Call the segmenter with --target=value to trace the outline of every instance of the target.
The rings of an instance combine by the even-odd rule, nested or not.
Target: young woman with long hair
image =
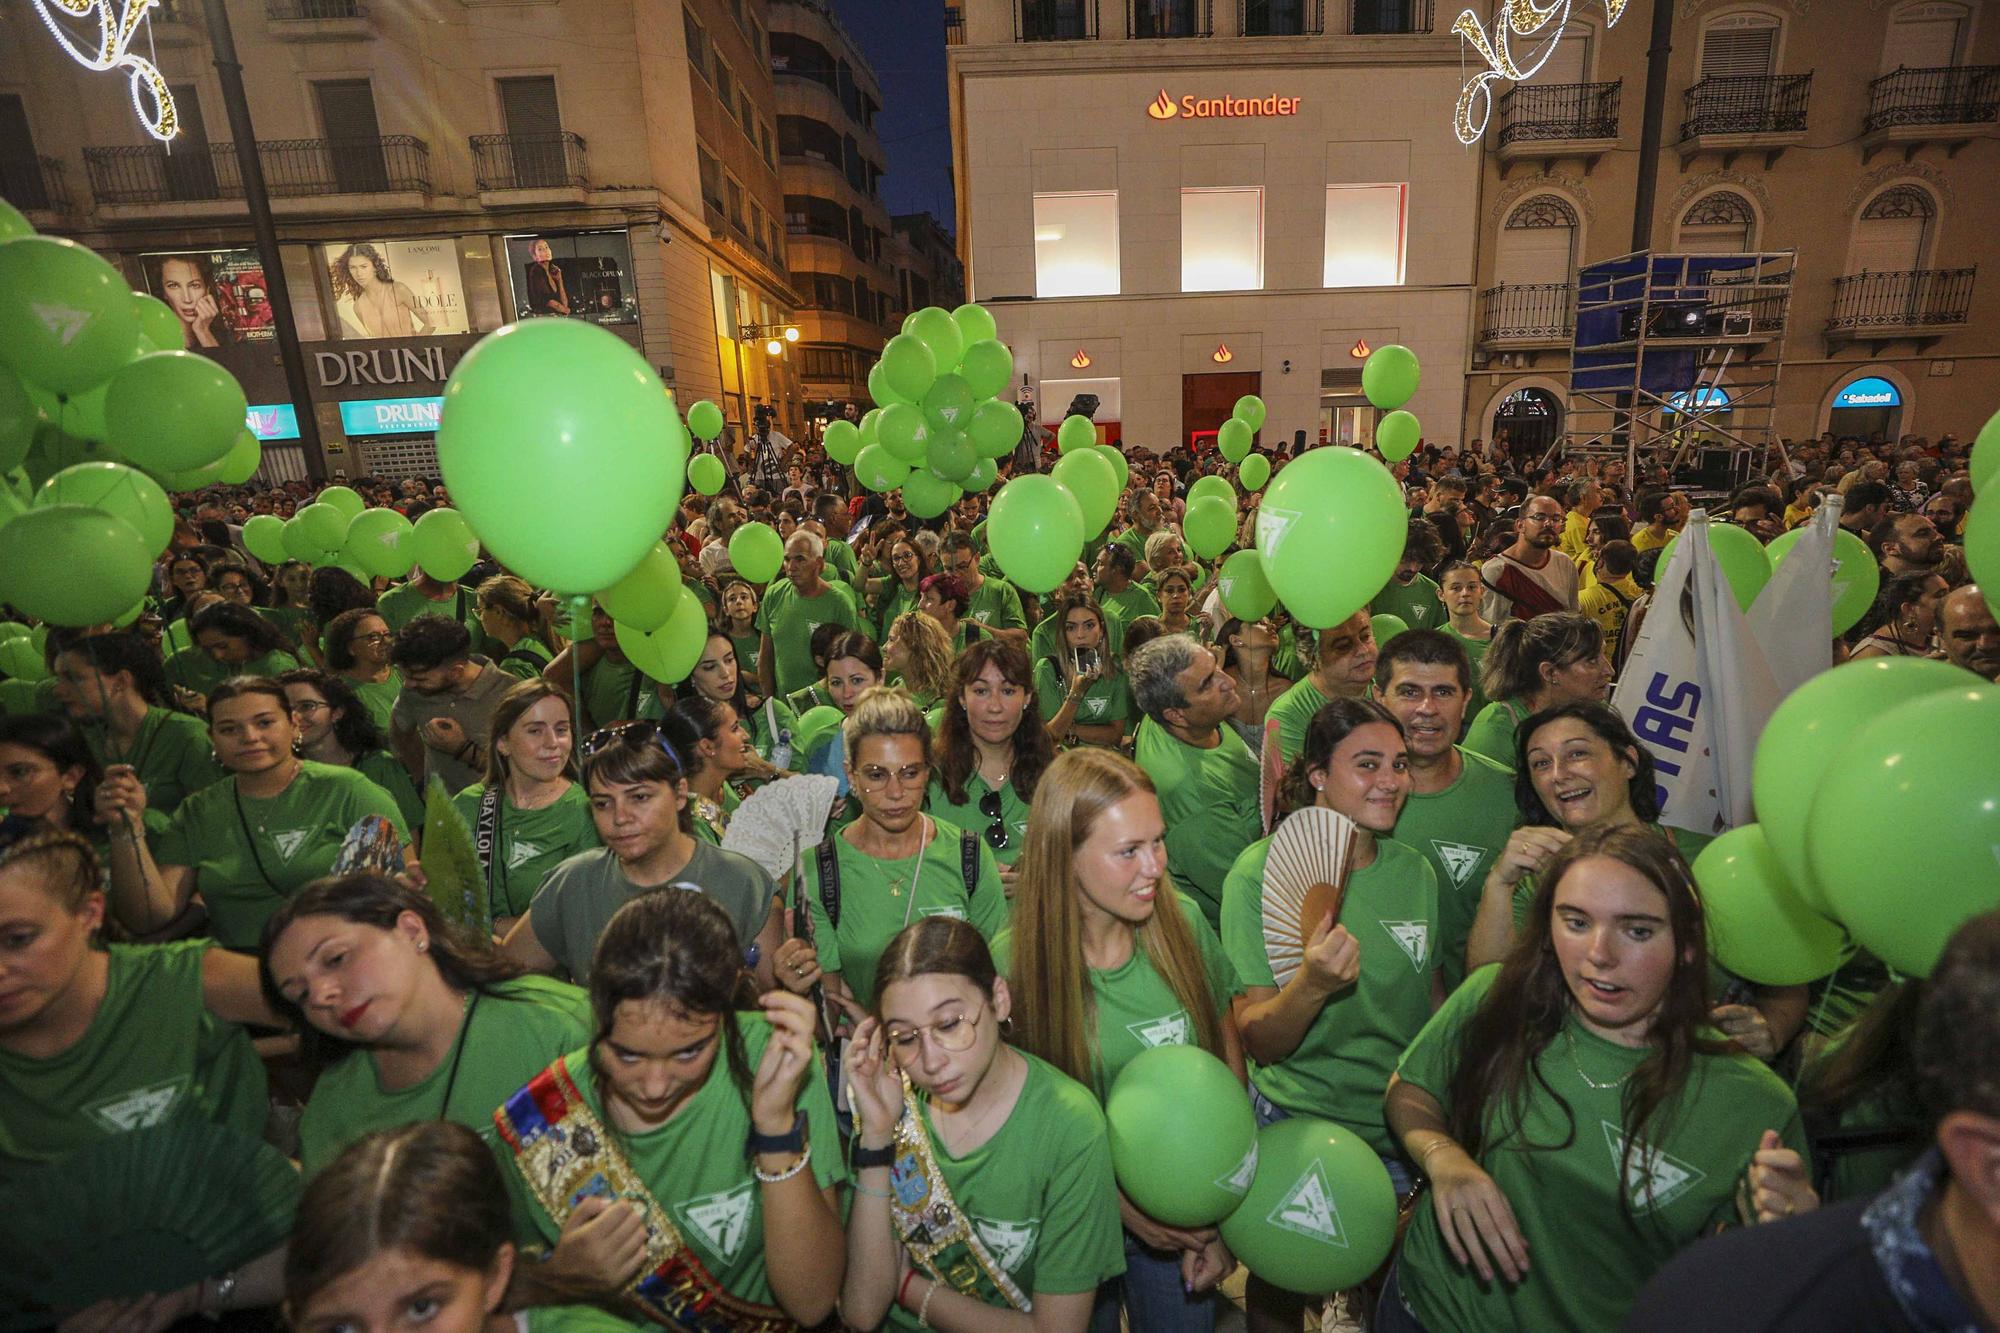
[[[546,680],[525,680],[508,690],[495,708],[484,780],[465,788],[452,801],[470,831],[486,877],[496,936],[502,939],[524,912],[550,871],[570,857],[600,845],[589,801],[578,782],[570,700]]]
[[[1637,823],[1588,828],[1559,851],[1542,872],[1525,929],[1501,965],[1476,971],[1452,994],[1403,1055],[1385,1099],[1387,1121],[1429,1179],[1376,1316],[1382,1333],[1467,1333],[1495,1328],[1613,1328],[1650,1274],[1681,1248],[1721,1226],[1786,1217],[1816,1205],[1802,1158],[1805,1143],[1792,1092],[1762,1063],[1709,1034],[1708,953],[1701,905],[1687,865],[1669,843]]]
[[[391,733],[394,708],[403,684],[391,661],[394,637],[387,620],[371,606],[339,612],[327,626],[323,635],[326,668],[346,681],[362,701],[379,731],[386,735]]]
[[[977,929],[953,917],[933,916],[914,922],[892,940],[878,968],[872,1015],[862,1022],[851,1043],[848,1085],[856,1116],[854,1200],[848,1221],[848,1258],[841,1308],[851,1327],[971,1329],[1005,1329],[1028,1333],[1082,1333],[1090,1321],[1096,1289],[1124,1268],[1105,1121],[1090,1091],[1046,1061],[1008,1043],[1012,994]],[[974,1221],[958,1239],[938,1249],[924,1230],[928,1215],[897,1201],[895,1190],[923,1182],[928,1206]]]
[[[176,653],[165,663],[168,678],[181,688],[205,696],[227,678],[243,675],[273,678],[298,666],[297,660],[286,649],[283,633],[248,607],[224,600],[196,612],[191,624],[196,647]]]
[[[896,620],[902,615],[917,609],[924,580],[937,572],[935,563],[911,537],[900,533],[890,541],[886,555],[887,582],[876,598],[874,622],[881,630],[885,641]]]
[[[818,1325],[834,1312],[845,1264],[845,1242],[833,1187],[847,1178],[832,1103],[813,1043],[817,1018],[809,1000],[781,991],[757,996],[744,967],[736,926],[708,894],[671,888],[641,894],[615,912],[596,943],[588,987],[595,1030],[588,1044],[545,1068],[496,1113],[505,1164],[537,1232],[548,1242],[600,1217],[633,1231],[636,1243],[612,1248],[617,1262],[593,1261],[590,1273],[670,1327],[694,1327],[693,1318],[758,1330]]]
[[[59,640],[54,665],[56,699],[73,722],[78,723],[100,767],[115,763],[129,766],[143,785],[160,827],[187,797],[224,777],[214,756],[202,719],[176,709],[158,652],[130,632],[124,631]]]
[[[883,646],[884,664],[897,683],[910,694],[927,713],[944,700],[950,689],[953,667],[953,652],[950,639],[940,624],[924,612],[912,610],[899,615],[890,625]]]
[[[1849,660],[1895,656],[1936,657],[1935,638],[1939,608],[1949,587],[1945,579],[1935,572],[1915,572],[1883,579],[1873,606],[1848,634]]]
[[[868,690],[882,685],[885,665],[876,644],[863,632],[840,630],[828,641],[823,683],[811,688],[825,691],[827,698],[819,707],[829,703],[843,715],[851,716]],[[844,742],[844,726],[837,726],[816,739],[809,733],[804,742],[808,752],[803,766],[812,772],[844,777],[850,758]],[[792,704],[802,720],[810,710],[798,707],[803,700],[794,694]]]
[[[752,683],[756,681],[762,634],[755,625],[760,603],[756,589],[742,578],[732,578],[724,584],[715,623],[716,630],[727,639],[735,652],[739,668]]]
[[[1224,623],[1217,637],[1222,669],[1237,683],[1238,709],[1230,720],[1254,753],[1261,753],[1265,718],[1272,704],[1296,683],[1276,670],[1274,659],[1280,644],[1279,634],[1269,619],[1246,621],[1232,617]]]
[[[345,678],[307,667],[283,673],[279,680],[289,700],[298,732],[300,757],[324,764],[355,769],[388,793],[395,802],[411,834],[420,836],[425,808],[407,769],[390,753],[387,740]]]
[[[1152,586],[1161,607],[1160,619],[1165,633],[1191,633],[1201,638],[1206,627],[1193,617],[1193,581],[1185,566],[1176,564],[1156,573]]]
[[[1480,664],[1477,687],[1489,700],[1468,725],[1463,747],[1510,766],[1518,762],[1519,729],[1530,714],[1568,702],[1602,702],[1612,681],[1602,628],[1590,617],[1574,612],[1553,612],[1527,620],[1508,620],[1496,629]]]
[[[261,979],[268,1002],[303,1034],[305,1058],[319,1073],[299,1125],[301,1166],[309,1177],[368,1132],[424,1120],[445,1119],[488,1133],[494,1111],[524,1080],[589,1038],[589,1009],[581,990],[545,977],[523,975],[519,965],[494,953],[489,942],[448,926],[429,896],[371,871],[319,879],[290,899],[269,918],[264,929]]]
[[[689,760],[688,783],[696,837],[720,846],[730,815],[742,801],[731,783],[749,774],[757,758],[748,733],[730,704],[714,702],[697,694],[676,702],[660,723],[676,750]]]
[[[1035,663],[1035,686],[1039,714],[1053,741],[1059,745],[1088,744],[1120,749],[1135,709],[1104,611],[1089,594],[1071,594],[1061,599],[1054,608],[1060,635],[1059,650]]]
[[[803,768],[806,756],[794,751],[793,738],[797,731],[798,717],[785,701],[773,698],[759,701],[754,689],[754,667],[746,673],[737,639],[720,629],[711,629],[701,655],[687,680],[693,694],[711,703],[728,705],[751,733],[754,759],[747,776],[760,779],[773,777],[794,767]],[[671,706],[670,702],[662,705],[662,715]],[[752,633],[751,640],[755,645],[758,636]]]
[[[1013,879],[1011,870],[1024,848],[1029,809],[1039,778],[1055,755],[1053,742],[1033,707],[1034,687],[1032,668],[1023,648],[1002,639],[982,639],[964,650],[957,659],[937,735],[936,768],[925,807],[959,827],[978,832],[993,853],[1010,893]]]
[[[493,664],[523,680],[538,679],[553,655],[541,636],[544,630],[543,617],[537,606],[533,587],[514,575],[498,574],[481,582],[476,593],[477,614],[482,632],[499,647]]]
[[[0,809],[7,811],[0,823],[0,850],[21,838],[40,831],[67,831],[93,842],[102,839],[103,829],[91,818],[91,799],[103,773],[82,735],[70,720],[54,714],[0,715]]]
[[[1175,891],[1166,871],[1164,828],[1151,781],[1136,765],[1108,751],[1088,746],[1058,756],[1038,785],[1018,875],[1012,923],[995,946],[1016,994],[1017,1043],[1104,1099],[1127,1063],[1151,1045],[1198,1044],[1245,1077],[1244,1057],[1231,1007],[1242,988],[1216,934],[1192,900]],[[1115,1328],[1119,1306],[1134,1329],[1211,1329],[1216,1307],[1207,1294],[1234,1266],[1215,1228],[1178,1228],[1150,1219],[1120,1193],[1126,1272],[1122,1287],[1107,1288],[1099,1304],[1100,1327]]]
[[[278,625],[301,660],[318,664],[321,660],[318,636],[312,620],[309,598],[311,569],[302,562],[288,559],[271,572],[270,603],[259,612]]]

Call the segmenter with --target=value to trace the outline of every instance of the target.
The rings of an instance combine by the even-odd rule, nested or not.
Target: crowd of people
[[[57,1304],[0,1275],[15,1325],[146,1333],[194,1316],[297,1327],[1088,1330],[1209,1330],[1233,1298],[1253,1330],[1962,1329],[2000,1326],[2000,913],[1968,922],[1929,979],[1904,978],[1861,951],[1812,986],[1754,985],[1714,961],[1689,864],[1705,837],[1661,824],[1652,758],[1608,698],[1648,614],[1662,552],[1696,507],[1767,542],[1808,521],[1827,494],[1881,565],[1880,595],[1831,657],[1930,656],[2000,679],[2000,629],[1958,546],[1972,495],[1956,440],[1796,442],[1767,478],[1701,495],[1662,465],[1430,445],[1392,466],[1409,505],[1403,560],[1374,602],[1333,627],[1235,617],[1177,526],[1195,480],[1235,470],[1216,456],[1133,448],[1116,516],[1052,593],[1022,591],[991,555],[982,494],[928,520],[863,490],[809,445],[711,498],[689,493],[666,540],[711,623],[688,678],[657,682],[629,659],[601,606],[586,619],[488,559],[457,578],[389,581],[249,556],[241,524],[311,502],[303,482],[190,494],[145,611],[127,627],[35,628],[44,667],[0,681],[0,1193],[13,1171],[66,1171],[135,1131],[234,1134],[297,1163],[275,1231],[184,1285]],[[1316,1116],[1367,1144],[1404,1202],[1408,1228],[1380,1273],[1322,1301],[1247,1275],[1216,1227],[1171,1226],[1136,1207],[1115,1180],[1103,1106],[1122,1069],[1151,1046],[1198,1045],[1235,1074],[1259,1124]],[[1265,899],[1275,828],[1305,809],[1343,817],[1344,898],[1277,959]],[[776,873],[729,838],[760,789],[802,773],[838,781],[821,840]],[[471,928],[427,891],[431,842],[472,847],[490,918]],[[767,585],[738,575],[729,538],[752,519],[781,534],[784,566]],[[414,517],[450,500],[439,482],[354,480],[363,498]],[[221,1181],[176,1202],[232,1217],[259,1202]],[[1253,544],[1259,494],[1239,496],[1238,547]]]

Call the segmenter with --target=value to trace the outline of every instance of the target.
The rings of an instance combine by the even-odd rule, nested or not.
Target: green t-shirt
[[[234,778],[216,783],[185,800],[150,846],[158,865],[192,867],[195,887],[206,904],[216,938],[228,948],[258,948],[266,918],[287,898],[312,880],[327,875],[348,832],[359,820],[374,814],[388,818],[405,841],[410,835],[391,796],[356,770],[301,760],[300,771],[284,791],[267,798],[239,796]]]
[[[813,630],[823,624],[836,624],[851,630],[864,629],[864,622],[857,609],[852,591],[844,584],[824,582],[820,593],[812,598],[802,597],[789,579],[780,579],[766,588],[756,620],[759,631],[771,636],[775,692],[784,696],[812,684],[818,675],[809,647]]]
[[[1306,734],[1313,718],[1331,699],[1314,684],[1311,675],[1299,679],[1272,703],[1266,713],[1266,727],[1274,720],[1277,724],[1281,760],[1288,766],[1302,753]]]
[[[858,562],[851,546],[843,539],[829,538],[824,541],[824,563],[831,576],[846,584],[858,594]]]
[[[471,636],[474,652],[484,652],[486,640],[477,610],[476,597],[460,586],[453,584],[453,592],[439,600],[431,599],[413,583],[406,582],[390,588],[378,597],[376,607],[393,636],[418,615],[435,614],[457,620],[466,627]]]
[[[1129,723],[1136,714],[1127,676],[1122,672],[1116,675],[1101,677],[1090,685],[1079,700],[1075,714],[1075,722],[1084,725],[1111,725],[1121,721]],[[1038,660],[1035,671],[1035,682],[1039,714],[1045,723],[1060,712],[1067,698],[1068,688],[1055,661],[1049,658]]]
[[[830,923],[822,897],[817,856],[807,857],[804,884],[819,964],[827,972],[839,972],[857,999],[872,1005],[877,962],[889,943],[907,924],[924,916],[947,915],[969,921],[990,944],[1008,922],[1008,907],[993,852],[979,839],[978,869],[972,893],[968,894],[961,863],[960,827],[932,816],[934,828],[920,855],[896,861],[881,861],[856,849],[845,836],[833,835],[840,873],[838,931]]]
[[[1068,654],[1064,640],[1061,614],[1053,612],[1044,616],[1029,637],[1029,655],[1037,661]],[[1125,623],[1116,612],[1105,606],[1105,637],[1110,653],[1115,656],[1122,655]]]
[[[1391,614],[1399,617],[1411,628],[1436,628],[1448,618],[1441,600],[1437,583],[1422,573],[1416,573],[1408,584],[1399,584],[1392,579],[1370,603],[1371,614]]]
[[[0,1050],[0,1161],[45,1163],[115,1135],[155,1127],[181,1115],[226,1126],[252,1141],[260,1140],[267,1111],[265,1071],[244,1029],[214,1017],[204,1004],[201,961],[212,942],[192,940],[160,945],[110,945],[106,996],[83,1035],[64,1052],[42,1059]]]
[[[1736,1191],[1766,1129],[1779,1131],[1787,1147],[1807,1151],[1793,1095],[1776,1075],[1748,1054],[1697,1054],[1681,1094],[1659,1109],[1628,1159],[1623,1107],[1626,1081],[1650,1051],[1619,1045],[1592,1034],[1571,1015],[1557,1039],[1535,1059],[1519,1130],[1489,1110],[1478,1162],[1511,1203],[1533,1263],[1523,1283],[1485,1282],[1450,1258],[1439,1232],[1432,1193],[1422,1194],[1403,1245],[1399,1271],[1402,1290],[1423,1326],[1438,1333],[1498,1329],[1617,1329],[1640,1287],[1670,1258],[1700,1237],[1737,1221]],[[1450,1109],[1449,1086],[1460,1060],[1460,1031],[1492,986],[1500,967],[1492,964],[1473,973],[1423,1029],[1398,1065],[1399,1076]],[[1563,1145],[1530,1151],[1524,1144]]]
[[[1462,749],[1482,755],[1504,766],[1512,773],[1517,760],[1518,728],[1528,715],[1525,706],[1514,700],[1496,700],[1485,705],[1474,718],[1462,743]]]
[[[1360,975],[1355,985],[1330,996],[1291,1055],[1278,1064],[1255,1066],[1252,1082],[1271,1102],[1292,1113],[1322,1116],[1348,1127],[1382,1155],[1398,1151],[1384,1119],[1383,1096],[1397,1060],[1431,1015],[1431,974],[1437,967],[1438,885],[1428,862],[1403,843],[1377,838],[1377,857],[1368,867],[1351,873],[1338,918],[1359,943]],[[1246,848],[1230,872],[1223,905],[1222,940],[1246,988],[1278,988],[1264,941],[1262,878],[1270,839]]]
[[[1514,798],[1513,771],[1477,753],[1461,750],[1462,773],[1450,787],[1432,794],[1410,793],[1396,827],[1395,840],[1416,849],[1433,868],[1439,889],[1438,965],[1449,991],[1461,983],[1465,975],[1465,950],[1485,879],[1520,819]]]
[[[556,801],[544,807],[524,811],[512,806],[503,796],[496,804],[493,863],[487,870],[493,916],[517,916],[525,912],[547,875],[571,856],[600,846],[588,796],[580,783],[572,783]],[[476,838],[486,785],[478,782],[453,797],[453,804]]]
[[[918,609],[918,593],[895,581],[879,600],[875,620],[878,630],[877,643],[885,643],[895,620],[903,614]]]
[[[403,818],[404,826],[411,834],[421,837],[425,811],[423,801],[403,764],[388,751],[379,749],[359,757],[352,766],[391,796]]]
[[[629,660],[615,660],[607,653],[583,672],[581,699],[584,726],[582,733],[586,737],[594,730],[638,717],[640,697],[645,691],[645,677]]]
[[[540,679],[543,670],[553,658],[551,651],[537,638],[528,636],[519,641],[513,648],[504,650],[495,660],[495,666],[520,680]]]
[[[274,650],[243,664],[222,664],[200,647],[181,650],[165,660],[166,675],[173,684],[206,696],[225,681],[238,676],[277,678],[284,673],[298,668],[299,663],[289,652]]]
[[[388,677],[381,681],[360,681],[348,676],[342,677],[355,691],[384,737],[389,736],[392,730],[394,709],[402,689],[402,680],[399,673],[392,669]]]
[[[275,627],[285,637],[288,648],[296,656],[301,656],[306,644],[307,636],[312,633],[311,612],[304,607],[254,607],[257,614]]]
[[[714,900],[728,915],[746,952],[766,924],[777,889],[769,875],[750,858],[695,839],[693,852],[685,866],[665,883],[640,887],[631,881],[613,852],[601,847],[573,855],[550,871],[528,909],[534,935],[541,945],[579,985],[587,985],[594,948],[605,926],[624,903],[643,892],[669,886],[699,892]]]
[[[747,1096],[731,1079],[727,1062],[719,1052],[703,1085],[661,1126],[638,1134],[618,1132],[618,1145],[637,1175],[709,1273],[736,1298],[766,1305],[776,1304],[767,1274],[761,1190],[745,1147],[752,1128]],[[796,1103],[806,1116],[811,1175],[823,1190],[848,1180],[826,1076],[817,1063],[801,1087]],[[609,1127],[609,1114],[587,1048],[566,1056],[566,1069],[589,1107]],[[561,1230],[526,1192],[508,1150],[500,1151],[510,1190],[545,1242],[554,1244]],[[755,1071],[770,1037],[770,1022],[757,1013],[736,1013],[724,1019],[738,1025],[750,1070]]]
[[[497,1143],[493,1113],[512,1093],[560,1057],[589,1043],[595,1027],[587,995],[577,987],[537,975],[496,982],[469,996],[458,1041],[428,1076],[401,1090],[384,1089],[373,1051],[358,1047],[320,1074],[299,1123],[300,1165],[306,1178],[317,1174],[346,1147],[372,1131],[443,1118],[473,1129],[491,1144]]]
[[[724,837],[729,819],[741,803],[741,799],[726,781],[722,786],[717,801],[712,802],[697,794],[690,793],[694,824],[693,833],[696,838],[712,845],[720,846]]]
[[[174,813],[188,796],[224,778],[225,772],[216,762],[207,728],[198,717],[157,707],[148,708],[130,747],[114,747],[102,725],[89,725],[81,729],[98,764],[129,763],[146,790],[149,820],[156,811],[161,820]]]
[[[735,655],[740,678],[753,684],[757,678],[761,649],[761,635],[755,630],[754,621],[751,630],[746,633],[728,633],[728,637]]]
[[[1029,1070],[1013,1109],[988,1140],[961,1157],[951,1157],[930,1125],[927,1097],[919,1101],[935,1161],[951,1195],[972,1224],[988,1253],[1026,1294],[1072,1294],[1090,1291],[1125,1270],[1124,1246],[1105,1121],[1099,1105],[1087,1090],[1041,1059],[1023,1052]],[[937,1256],[938,1269],[972,1289],[964,1293],[990,1306],[1008,1309],[1008,1302],[976,1266],[963,1246],[954,1246]],[[892,1305],[886,1327],[908,1330],[920,1327],[914,1315]]]
[[[1239,734],[1226,725],[1219,728],[1220,744],[1206,750],[1182,743],[1151,718],[1140,721],[1135,740],[1135,760],[1155,785],[1165,826],[1168,863],[1178,889],[1194,897],[1213,926],[1221,923],[1224,881],[1241,851],[1262,835],[1259,764]]]
[[[1124,547],[1130,551],[1136,564],[1144,564],[1146,559],[1145,550],[1147,539],[1151,534],[1142,531],[1135,526],[1130,526],[1111,538],[1112,542]],[[1164,524],[1155,531],[1171,531],[1170,527]]]
[[[1456,640],[1467,653],[1470,665],[1470,685],[1466,717],[1470,719],[1476,718],[1489,702],[1483,691],[1481,684],[1483,658],[1491,644],[1491,637],[1484,639],[1472,639],[1451,628],[1448,616],[1435,627]]]
[[[1270,670],[1273,674],[1295,681],[1304,679],[1310,672],[1305,658],[1310,655],[1311,640],[1308,636],[1308,653],[1302,654],[1299,647],[1299,635],[1295,626],[1287,622],[1279,632],[1278,643],[1271,660]]]
[[[965,620],[975,621],[990,629],[1026,629],[1026,619],[1019,591],[1009,582],[993,576],[983,576],[979,588],[970,593],[964,616]]]
[[[993,790],[977,770],[968,776],[965,787],[966,801],[960,805],[951,802],[935,767],[924,806],[926,811],[960,829],[968,830],[979,836],[999,865],[1013,866],[1023,849],[1030,804],[1019,796],[1010,780],[1000,786],[1000,820],[1007,834],[1006,845],[995,849],[985,833],[996,821],[980,811],[980,802]]]
[[[1096,600],[1109,616],[1125,624],[1144,616],[1158,617],[1161,613],[1161,608],[1151,591],[1138,581],[1132,581],[1123,591],[1111,593],[1099,588],[1096,593]]]

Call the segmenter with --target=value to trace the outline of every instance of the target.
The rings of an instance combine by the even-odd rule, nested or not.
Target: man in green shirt
[[[1195,899],[1212,925],[1219,926],[1224,881],[1239,852],[1262,835],[1259,764],[1237,732],[1225,723],[1237,707],[1235,683],[1219,666],[1212,651],[1188,634],[1167,635],[1147,643],[1127,661],[1135,705],[1144,715],[1136,735],[1135,760],[1154,782],[1164,820],[1169,867],[1178,888]]]
[[[832,492],[823,492],[814,499],[813,513],[824,532],[825,562],[834,577],[847,584],[858,596],[861,590],[858,572],[858,561],[847,539],[851,526],[851,518],[846,504],[840,496]]]
[[[755,622],[761,635],[757,668],[761,692],[767,697],[784,697],[813,684],[819,675],[810,650],[812,632],[822,624],[836,624],[865,632],[866,624],[857,607],[854,592],[845,584],[828,583],[823,577],[825,550],[823,539],[808,531],[796,531],[785,545],[784,578],[771,584],[765,593]]]
[[[945,535],[942,545],[942,564],[944,572],[956,575],[965,585],[968,596],[963,618],[979,622],[993,636],[1025,650],[1028,637],[1026,616],[1019,592],[1006,580],[986,575],[980,570],[976,546],[968,533],[953,531]]]
[[[1395,839],[1416,849],[1433,867],[1439,888],[1437,961],[1448,993],[1464,980],[1466,946],[1485,877],[1520,819],[1515,797],[1512,769],[1455,745],[1469,701],[1470,671],[1466,654],[1456,641],[1438,630],[1413,630],[1396,638],[1382,653],[1375,672],[1378,697],[1405,728],[1412,790],[1396,826]]]
[[[394,635],[420,614],[436,614],[457,620],[466,627],[474,643],[484,649],[483,638],[484,634],[474,594],[456,581],[441,581],[430,578],[420,567],[412,570],[408,580],[389,589],[378,598],[376,608]]]
[[[1390,582],[1373,599],[1370,610],[1375,614],[1389,614],[1397,616],[1413,629],[1437,627],[1444,618],[1438,584],[1420,571],[1436,564],[1444,556],[1443,544],[1434,526],[1426,519],[1419,517],[1410,521],[1403,555]]]
[[[1143,616],[1160,616],[1161,609],[1156,598],[1144,585],[1135,581],[1135,573],[1141,556],[1135,555],[1128,545],[1114,540],[1100,551],[1095,567],[1095,576],[1097,599],[1108,615],[1124,624]]]
[[[1134,563],[1140,566],[1136,573],[1143,576],[1147,571],[1144,566],[1146,541],[1155,533],[1170,530],[1170,525],[1166,522],[1159,497],[1150,489],[1141,489],[1134,496],[1132,511],[1133,524],[1111,540],[1113,544],[1122,546],[1131,553]]]
[[[1366,698],[1372,682],[1379,656],[1369,613],[1365,608],[1320,634],[1314,669],[1288,689],[1267,711],[1267,722],[1277,720],[1281,760],[1289,765],[1301,752],[1308,727],[1317,711],[1335,697]]]
[[[433,776],[441,780],[452,795],[483,777],[491,735],[491,718],[502,696],[520,682],[485,658],[472,654],[470,637],[461,624],[437,615],[422,615],[398,632],[391,660],[405,680],[392,713],[391,742],[396,754],[421,789]]]

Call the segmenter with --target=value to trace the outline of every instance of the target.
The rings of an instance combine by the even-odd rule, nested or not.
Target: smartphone
[[[1099,652],[1094,649],[1074,649],[1073,664],[1075,674],[1083,675],[1099,670],[1101,661]]]

